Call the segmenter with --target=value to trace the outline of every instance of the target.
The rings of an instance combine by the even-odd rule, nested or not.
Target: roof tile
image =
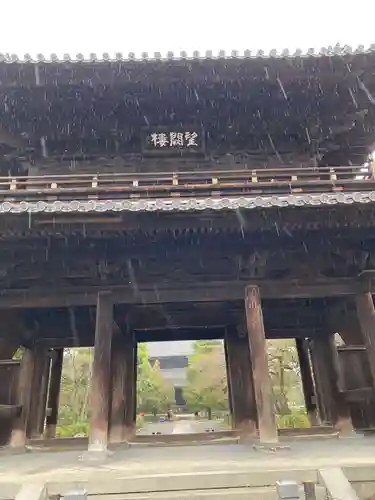
[[[86,55],[79,53],[73,56],[67,53],[60,57],[56,54],[52,54],[48,56],[42,54],[38,54],[34,57],[27,53],[22,57],[16,54],[0,53],[0,62],[11,63],[63,63],[70,62],[77,63],[108,62],[142,61],[195,59],[227,59],[240,58],[244,59],[253,58],[301,58],[331,56],[338,56],[362,54],[367,54],[375,52],[375,43],[367,47],[360,45],[354,49],[347,45],[342,46],[338,44],[334,46],[323,47],[317,52],[313,47],[304,52],[302,49],[295,50],[292,54],[288,48],[282,50],[272,49],[267,53],[261,49],[256,52],[248,50],[241,51],[235,50],[227,52],[223,50],[216,52],[208,50],[203,53],[194,50],[190,55],[187,51],[183,51],[178,55],[169,50],[166,54],[155,52],[151,57],[146,51],[137,56],[133,51],[125,55],[119,52],[113,54],[106,52],[100,55],[93,53]]]

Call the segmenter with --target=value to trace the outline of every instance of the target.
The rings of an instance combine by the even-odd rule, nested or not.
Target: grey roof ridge
[[[34,57],[28,53],[23,56],[11,53],[0,53],[0,62],[21,64],[28,63],[38,64],[49,63],[88,63],[111,62],[129,62],[134,61],[141,62],[199,60],[264,59],[307,58],[330,56],[339,56],[375,53],[375,43],[366,48],[364,45],[358,45],[354,50],[351,46],[337,44],[333,46],[323,47],[320,49],[311,48],[304,52],[301,48],[292,52],[286,48],[281,50],[273,49],[268,52],[261,50],[254,51],[248,50],[239,51],[233,50],[228,52],[223,50],[217,51],[208,50],[204,52],[194,51],[190,53],[183,51],[178,54],[170,51],[164,55],[160,52],[154,52],[151,56],[148,52],[143,52],[138,55],[132,51],[126,54],[120,52],[113,53],[105,52],[99,55],[92,53],[86,56],[82,53],[78,53],[74,56],[67,53],[60,58],[56,53],[47,56],[43,54],[38,54]]]
[[[336,192],[283,194],[277,195],[224,197],[220,198],[190,198],[160,199],[135,199],[113,200],[81,200],[59,201],[32,201],[10,202],[6,201],[0,203],[0,213],[16,214],[35,213],[92,213],[115,212],[198,212],[207,210],[224,211],[277,208],[296,207],[307,207],[336,205],[375,204],[375,191],[360,191],[358,192]]]

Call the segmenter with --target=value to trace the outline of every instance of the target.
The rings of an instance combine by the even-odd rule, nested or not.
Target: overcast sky
[[[1,0],[0,52],[8,52],[20,54],[41,52],[47,55],[54,53],[126,52],[159,51],[163,53],[168,51],[219,50],[269,49],[321,47],[338,43],[354,46],[361,44],[368,45],[375,42],[375,0],[360,0],[348,3],[336,0],[316,0],[311,2],[292,0],[242,0],[163,0],[130,0],[66,0],[57,2],[53,0]]]

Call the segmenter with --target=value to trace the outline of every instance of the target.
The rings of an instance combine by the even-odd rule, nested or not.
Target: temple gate
[[[106,450],[108,443],[132,439],[135,433],[136,401],[136,354],[138,341],[224,338],[234,427],[243,434],[268,443],[278,439],[265,339],[296,338],[307,411],[311,424],[329,423],[343,433],[374,425],[375,315],[372,292],[375,269],[375,182],[371,155],[375,148],[374,68],[375,50],[334,47],[318,53],[233,53],[155,56],[110,55],[58,59],[0,56],[0,99],[3,104],[0,120],[0,304],[2,323],[0,334],[0,369],[21,345],[26,350],[8,385],[16,383],[18,397],[0,394],[0,418],[7,421],[8,431],[1,435],[3,445],[22,447],[33,437],[55,435],[64,347],[94,346],[89,450]],[[349,348],[352,359],[360,357],[366,365],[363,376],[351,374],[346,365]],[[348,350],[335,348],[334,333],[340,334]]]

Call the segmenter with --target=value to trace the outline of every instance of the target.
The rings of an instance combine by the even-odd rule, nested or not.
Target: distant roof
[[[156,358],[176,356],[186,356],[190,355],[193,351],[193,346],[194,342],[188,341],[175,341],[173,342],[152,342],[148,343],[148,353],[150,358]]]

